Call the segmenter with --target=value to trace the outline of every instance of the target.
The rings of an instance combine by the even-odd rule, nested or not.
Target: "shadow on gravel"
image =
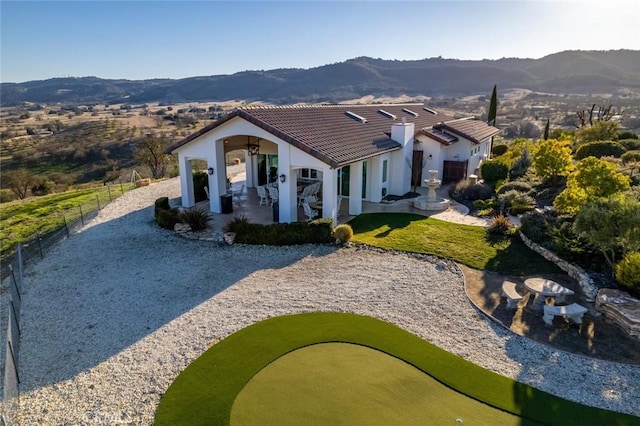
[[[122,217],[88,228],[55,248],[50,255],[28,272],[22,311],[21,392],[69,379],[101,363],[161,329],[167,324],[259,270],[284,268],[308,256],[323,256],[337,250],[330,246],[300,246],[276,249],[271,247],[238,245],[220,246],[213,242],[184,239],[158,227],[153,220],[153,207],[146,207]],[[206,331],[215,336],[215,331]]]

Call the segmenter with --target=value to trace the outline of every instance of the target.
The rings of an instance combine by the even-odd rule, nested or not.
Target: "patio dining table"
[[[532,306],[535,309],[541,309],[544,304],[545,297],[551,297],[560,302],[564,301],[564,297],[575,294],[573,291],[552,280],[538,277],[534,278],[525,279],[524,283],[527,290],[535,296]]]

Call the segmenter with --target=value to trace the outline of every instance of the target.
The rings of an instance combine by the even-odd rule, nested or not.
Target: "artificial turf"
[[[181,373],[163,396],[156,412],[155,424],[160,425],[225,425],[230,423],[230,414],[236,397],[253,377],[278,358],[297,349],[318,343],[335,342],[351,343],[375,349],[400,359],[426,373],[442,383],[472,398],[516,415],[535,422],[553,425],[638,425],[638,418],[628,415],[586,406],[551,395],[484,369],[445,351],[391,324],[369,317],[343,313],[317,312],[313,313],[276,317],[249,326],[229,336],[208,350]]]
[[[343,343],[323,343],[309,346],[289,353],[277,359],[254,376],[238,395],[232,407],[230,423],[245,426],[289,425],[298,424],[304,419],[305,423],[331,425],[341,424],[350,425],[360,424],[375,425],[441,425],[467,421],[475,425],[522,425],[522,419],[463,395],[444,385],[423,372],[399,359],[366,347]]]

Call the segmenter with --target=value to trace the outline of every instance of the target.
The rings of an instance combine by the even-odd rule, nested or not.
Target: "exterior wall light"
[[[213,167],[209,167],[207,170],[207,171],[209,175],[213,175],[214,173],[214,169]]]
[[[428,155],[428,160],[432,160],[433,159],[433,155],[431,154]]]
[[[281,174],[279,177],[281,183],[284,183],[286,180],[286,176],[285,174]]]

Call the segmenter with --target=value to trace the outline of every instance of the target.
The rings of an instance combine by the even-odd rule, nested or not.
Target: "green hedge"
[[[239,217],[232,220],[225,225],[225,232],[232,232],[236,233],[235,242],[238,243],[258,245],[262,244],[267,245],[292,245],[318,243],[328,243],[333,241],[332,233],[333,229],[333,220],[329,218],[315,220],[308,222],[276,223],[266,225],[250,223],[246,218]]]
[[[596,142],[592,142],[581,145],[576,151],[576,159],[583,159],[592,156],[598,158],[606,156],[612,156],[619,159],[626,151],[626,148],[620,143],[612,141],[598,141]]]
[[[193,182],[194,194],[195,202],[203,201],[207,199],[207,195],[205,190],[205,186],[208,186],[208,176],[206,172],[198,171],[193,173]]]
[[[154,204],[154,217],[157,224],[161,227],[167,229],[173,230],[176,223],[180,222],[179,217],[179,213],[177,209],[171,209],[169,203],[168,197],[161,197],[156,200]]]
[[[640,296],[640,252],[630,252],[615,267],[615,272],[616,278],[621,286],[636,296]]]
[[[487,160],[481,164],[480,168],[482,177],[485,182],[493,186],[500,180],[506,180],[508,176],[509,172],[509,166],[501,161],[495,160]]]

